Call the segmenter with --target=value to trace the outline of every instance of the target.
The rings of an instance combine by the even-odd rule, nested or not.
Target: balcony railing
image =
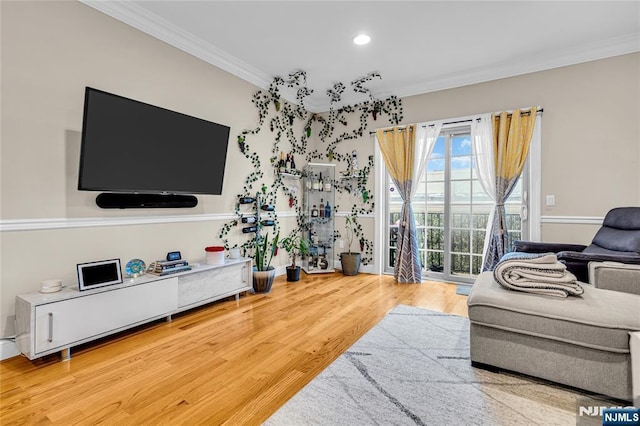
[[[453,213],[451,220],[451,273],[472,276],[479,274],[481,267],[481,260],[487,223],[489,218],[489,213]],[[420,256],[423,268],[436,272],[443,272],[444,265],[445,233],[444,229],[445,213],[441,212],[414,213],[416,221],[416,229]],[[507,213],[506,218],[508,232],[507,237],[507,247],[510,252],[514,242],[521,237],[521,219],[518,213]],[[390,214],[389,241],[389,267],[393,267],[395,262],[397,235],[400,212],[394,212]]]

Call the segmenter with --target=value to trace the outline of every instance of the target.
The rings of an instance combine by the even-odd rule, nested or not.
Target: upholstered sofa
[[[633,397],[630,346],[630,333],[640,331],[640,295],[598,288],[584,283],[584,294],[579,297],[571,296],[564,298],[539,295],[504,289],[495,281],[492,272],[485,272],[476,279],[468,299],[468,311],[471,325],[470,332],[470,354],[473,365],[484,368],[496,368],[517,372],[614,398],[631,402]]]

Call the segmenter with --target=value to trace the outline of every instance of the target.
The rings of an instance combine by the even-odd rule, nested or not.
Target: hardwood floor
[[[303,272],[301,282],[287,283],[284,277],[278,277],[269,295],[245,295],[238,301],[229,299],[175,316],[171,323],[158,322],[73,350],[71,361],[61,362],[53,356],[34,361],[19,356],[0,363],[0,425],[48,424],[152,424],[156,425],[201,424],[260,424],[386,315],[397,304],[406,304],[459,315],[467,315],[466,297],[456,295],[456,285],[442,283],[396,284],[393,277],[363,274],[352,277],[337,274],[307,276]]]

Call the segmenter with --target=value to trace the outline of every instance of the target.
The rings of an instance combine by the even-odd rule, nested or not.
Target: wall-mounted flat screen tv
[[[92,88],[87,87],[85,93],[78,189],[83,190],[151,194],[209,194],[220,195],[222,190],[230,127]]]

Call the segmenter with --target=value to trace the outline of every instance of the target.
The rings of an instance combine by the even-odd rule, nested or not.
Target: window
[[[470,125],[450,127],[444,127],[436,141],[425,170],[419,181],[412,204],[416,222],[418,247],[425,277],[459,282],[470,282],[481,272],[485,233],[488,219],[493,203],[483,189],[477,177],[470,135]],[[384,175],[387,191],[384,198],[387,229],[383,230],[386,240],[384,255],[384,272],[392,273],[397,249],[396,242],[402,199],[385,170]],[[507,212],[507,218],[510,241],[528,237],[526,224],[520,214],[525,203],[523,188],[526,188],[527,167],[505,205]]]

